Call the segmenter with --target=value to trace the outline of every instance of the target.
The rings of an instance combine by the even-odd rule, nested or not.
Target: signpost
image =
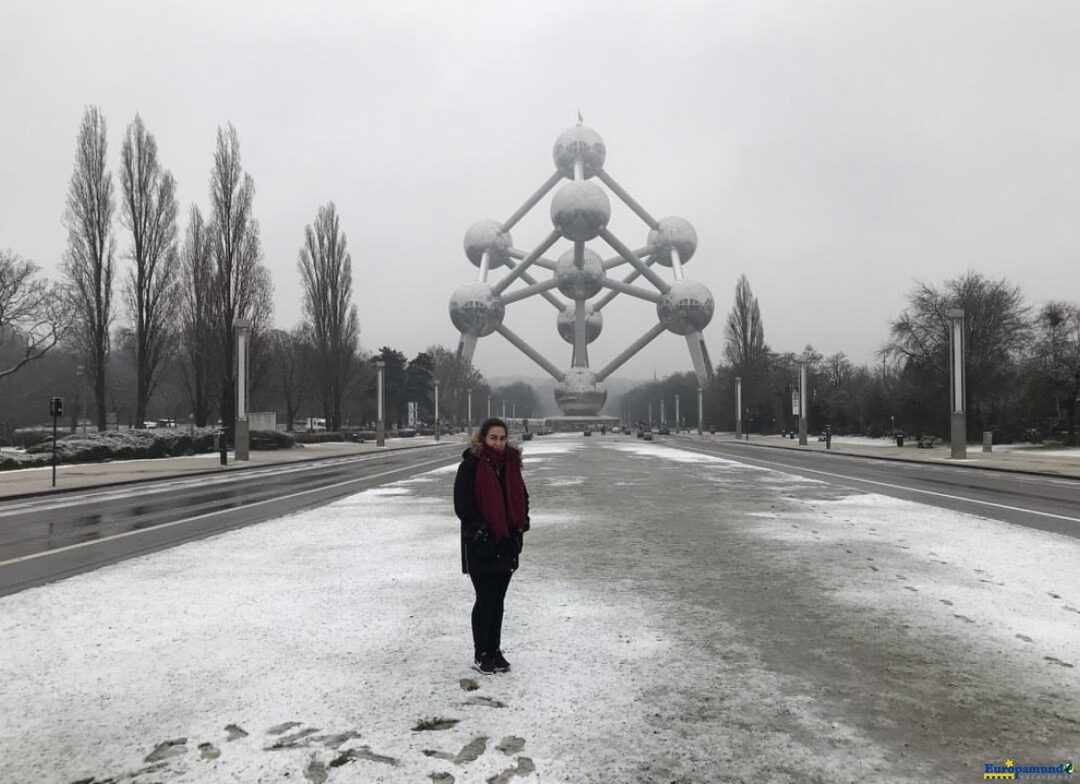
[[[52,486],[56,487],[57,459],[57,427],[58,419],[63,416],[63,401],[61,397],[53,397],[50,401],[50,412],[53,422],[52,449]]]

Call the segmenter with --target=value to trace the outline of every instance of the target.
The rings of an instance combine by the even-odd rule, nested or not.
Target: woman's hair
[[[494,427],[502,427],[506,433],[509,434],[509,429],[505,421],[497,417],[487,418],[481,425],[479,433],[481,441],[485,440],[489,431]]]

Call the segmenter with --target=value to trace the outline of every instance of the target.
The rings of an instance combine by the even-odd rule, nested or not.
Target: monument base
[[[564,415],[544,419],[545,425],[553,432],[580,432],[587,428],[596,429],[603,426],[610,430],[621,425],[619,417],[598,415],[581,415],[573,416]]]

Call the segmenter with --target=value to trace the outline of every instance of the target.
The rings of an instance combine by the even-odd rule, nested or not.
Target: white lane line
[[[31,508],[36,511],[48,511],[84,505],[89,502],[98,502],[116,500],[137,496],[141,497],[170,492],[190,486],[224,485],[274,474],[295,474],[349,463],[356,464],[384,458],[392,452],[354,457],[337,457],[299,463],[287,463],[239,472],[235,470],[224,474],[215,474],[192,477],[175,477],[174,481],[163,480],[165,484],[156,483],[152,486],[138,486],[126,485],[115,488],[96,488],[90,492],[67,495],[62,499],[42,504],[41,498],[4,504],[0,510],[0,518],[23,513]]]
[[[218,515],[227,512],[250,509],[264,504],[283,501],[312,493],[319,492],[373,479],[435,463],[445,463],[450,458],[440,458],[408,466],[400,467],[392,470],[344,481],[337,483],[251,503],[225,510],[210,512],[137,530],[129,531],[90,541],[62,547],[3,561],[0,561],[0,567],[28,561],[80,548],[175,526]],[[459,460],[455,455],[454,460]]]
[[[772,462],[759,458],[733,458],[729,458],[737,461],[741,459],[751,460],[781,469],[786,473],[799,472],[807,472],[831,477],[849,482],[856,482],[894,489],[910,493],[915,493],[976,504],[984,506],[1066,521],[1080,523],[1080,518],[1035,510],[987,501],[979,499],[914,488],[875,480],[864,479],[836,473]],[[687,446],[683,447],[710,456],[716,456],[707,451],[697,448]]]

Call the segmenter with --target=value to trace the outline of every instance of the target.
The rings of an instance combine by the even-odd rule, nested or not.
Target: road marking
[[[225,510],[210,512],[141,529],[116,534],[100,539],[61,547],[0,562],[1,567],[49,556],[83,547],[100,544],[106,542],[144,533],[163,529],[229,512],[248,509],[272,502],[278,502],[317,492],[324,491],[397,473],[435,463],[446,463],[449,458],[440,458],[363,477],[347,480],[333,484],[254,502]]]
[[[785,472],[802,471],[823,475],[852,482],[857,482],[904,491],[971,503],[989,507],[1073,522],[1080,523],[1080,518],[1035,510],[967,497],[920,489],[874,480],[859,478],[831,472],[777,463],[754,457],[729,457],[734,460],[746,459],[788,470]],[[690,446],[677,446],[711,456],[717,456],[708,451]]]

